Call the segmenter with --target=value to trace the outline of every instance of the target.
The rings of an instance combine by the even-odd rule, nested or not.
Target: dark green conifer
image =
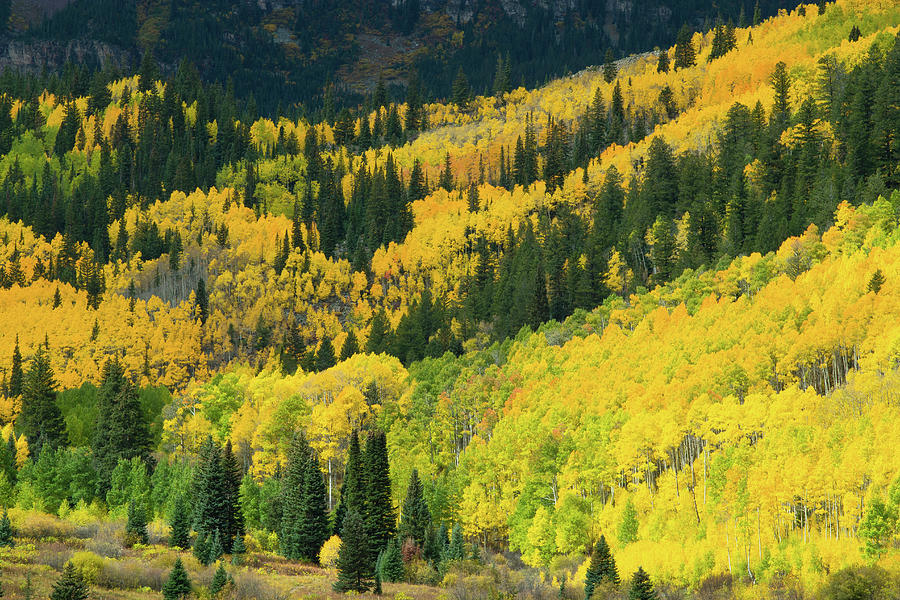
[[[631,587],[629,591],[629,600],[657,600],[657,596],[646,572],[640,566],[633,576]]]
[[[22,395],[23,389],[24,375],[22,365],[22,358],[19,346],[19,338],[17,333],[13,352],[8,387],[8,393],[9,397],[16,397]]]
[[[175,562],[167,580],[164,584],[162,590],[164,600],[179,600],[187,597],[191,592],[191,583],[180,557],[175,560]]]
[[[230,577],[225,569],[224,563],[220,561],[212,579],[209,590],[211,596],[215,596],[224,589]]]
[[[393,536],[395,527],[395,515],[391,500],[391,487],[386,438],[384,431],[378,431],[371,434],[367,440],[363,463],[366,488],[364,521],[372,554],[370,558],[373,563],[375,558]]]
[[[352,328],[347,335],[341,350],[340,356],[340,360],[344,361],[348,359],[359,352],[359,346],[357,338]]]
[[[183,495],[179,495],[176,499],[169,525],[170,525],[169,546],[185,549],[190,548],[190,538],[191,520],[188,505]]]
[[[696,52],[692,41],[693,33],[685,23],[678,33],[676,44],[675,53],[674,67],[676,71],[684,68],[688,68],[696,64]]]
[[[0,546],[7,547],[12,547],[14,544],[14,534],[8,514],[5,509],[2,516],[0,519]]]
[[[132,499],[128,503],[127,519],[125,532],[126,546],[137,544],[148,544],[148,536],[147,527],[148,521],[145,509],[142,502],[136,502]]]
[[[46,343],[38,347],[23,383],[22,410],[19,419],[23,432],[26,436],[31,455],[36,458],[44,448],[56,449],[67,444],[67,436],[64,419],[60,410],[56,403],[57,385],[50,363],[49,352]]]
[[[400,546],[396,539],[391,539],[381,556],[380,567],[380,574],[383,580],[389,582],[397,582],[402,580],[404,576],[404,566]]]
[[[397,534],[401,543],[408,539],[413,539],[420,548],[424,548],[426,533],[432,523],[430,511],[424,498],[423,487],[416,468],[412,470],[410,477],[406,496],[401,511]]]
[[[326,336],[323,339],[316,353],[315,362],[315,370],[320,372],[328,369],[332,367],[336,364],[335,354],[333,344],[330,338]]]
[[[337,561],[338,577],[334,586],[335,590],[342,593],[352,591],[363,593],[371,589],[373,582],[373,572],[369,539],[362,516],[354,511],[348,511],[341,533],[341,543]]]
[[[61,577],[53,584],[50,600],[86,600],[88,597],[88,588],[80,570],[76,568],[72,562],[68,562],[65,566]]]

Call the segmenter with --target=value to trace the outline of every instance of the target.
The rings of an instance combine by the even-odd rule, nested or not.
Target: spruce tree
[[[400,545],[396,539],[391,539],[381,556],[380,567],[380,574],[383,580],[389,582],[398,582],[402,580],[404,576],[404,564],[402,558]]]
[[[209,565],[213,563],[223,556],[224,552],[224,547],[221,530],[216,530],[213,534],[209,543],[205,561],[200,561],[205,565]]]
[[[662,50],[659,55],[657,67],[657,72],[662,73],[668,73],[670,69],[670,63],[668,54],[668,50]]]
[[[344,361],[348,359],[359,352],[359,345],[355,334],[352,329],[351,329],[347,336],[341,349],[340,360]]]
[[[232,564],[237,566],[242,564],[246,553],[246,547],[243,535],[238,535],[232,545]]]
[[[631,587],[629,591],[629,600],[657,600],[657,596],[646,572],[640,566],[633,576]]]
[[[209,590],[211,596],[215,596],[224,589],[228,581],[228,574],[225,568],[224,563],[220,561],[212,579]]]
[[[169,525],[170,525],[169,546],[186,549],[190,547],[190,534],[191,526],[189,510],[187,503],[183,495],[179,495],[176,499]]]
[[[885,282],[885,278],[883,273],[881,269],[876,269],[869,281],[867,287],[867,291],[877,294],[880,292],[882,287]]]
[[[604,79],[607,83],[611,83],[616,77],[618,73],[618,69],[615,60],[614,54],[611,48],[606,50],[605,61],[603,68],[603,75]]]
[[[371,558],[370,538],[361,515],[355,511],[348,511],[341,533],[341,543],[337,561],[338,577],[333,587],[337,591],[342,593],[352,591],[363,593],[372,588],[374,571]]]
[[[594,590],[597,585],[605,581],[609,582],[615,585],[619,584],[619,578],[617,569],[604,535],[600,539],[596,544],[590,558],[590,564],[585,577],[585,594],[586,600],[590,600]]]
[[[462,529],[459,523],[455,523],[451,533],[450,541],[447,550],[447,558],[452,561],[464,559],[466,552]]]
[[[334,348],[331,339],[326,336],[322,341],[316,353],[315,362],[315,370],[321,372],[335,366],[336,362]]]
[[[306,504],[306,472],[309,466],[309,456],[311,451],[307,442],[302,433],[297,433],[293,439],[287,454],[287,465],[281,487],[281,503],[283,510],[281,521],[281,530],[279,536],[280,551],[283,556],[289,559],[298,560],[303,557],[303,549],[301,528]]]
[[[164,584],[162,590],[164,600],[179,600],[187,597],[191,592],[191,583],[180,557],[175,560],[175,562],[167,580]]]
[[[8,514],[5,509],[2,516],[0,519],[0,546],[7,547],[13,547],[14,543],[14,534]]]
[[[372,553],[371,559],[373,563],[376,556],[394,535],[395,517],[391,499],[391,487],[387,449],[386,436],[383,431],[377,431],[368,437],[363,461],[366,485],[364,522]]]
[[[461,110],[467,110],[471,94],[471,89],[467,78],[461,65],[453,82],[452,89],[452,102]]]
[[[8,396],[12,398],[22,395],[23,390],[24,375],[22,367],[22,357],[20,351],[18,334],[16,337],[12,360],[8,385]]]
[[[147,520],[147,516],[142,501],[135,502],[133,498],[128,505],[127,519],[125,531],[126,537],[126,545],[130,546],[137,543],[146,545],[148,543]]]
[[[316,453],[310,453],[306,469],[304,485],[304,501],[299,530],[300,557],[307,562],[317,563],[320,549],[328,538],[329,531],[324,476],[319,467],[318,459]]]
[[[62,576],[53,584],[50,600],[86,600],[88,597],[88,588],[80,570],[76,568],[72,562],[69,562],[65,565]]]
[[[426,533],[432,522],[430,512],[424,498],[423,487],[419,478],[417,469],[413,469],[408,485],[407,492],[401,511],[397,534],[401,543],[408,539],[413,539],[420,548],[424,548]]]
[[[210,541],[208,535],[203,531],[199,531],[193,545],[192,551],[195,557],[200,563],[204,565],[208,564],[208,558],[210,547]]]
[[[146,463],[150,462],[150,454],[152,443],[149,426],[136,389],[126,376],[124,369],[119,360],[115,358],[108,361],[104,367],[102,381],[98,392],[97,409],[97,425],[92,447],[95,467],[99,478],[98,488],[102,494],[109,490],[110,478],[113,470],[120,461],[138,457]]]
[[[53,371],[50,365],[49,352],[46,343],[39,346],[33,358],[23,384],[22,409],[19,419],[23,432],[26,436],[31,455],[36,458],[44,448],[54,449],[67,445],[67,436],[64,419],[60,410],[56,403],[56,383]]]
[[[233,452],[230,439],[223,448],[222,461],[225,503],[227,510],[222,531],[222,542],[225,553],[230,553],[233,540],[237,537],[242,536],[244,532],[244,524],[243,513],[240,500],[240,487],[243,474],[237,459]]]
[[[696,64],[696,53],[692,43],[693,33],[685,23],[678,33],[676,44],[674,66],[675,70],[692,67]]]
[[[208,318],[209,310],[209,300],[205,282],[203,278],[199,278],[197,284],[196,293],[195,295],[198,314],[201,324],[205,324]]]

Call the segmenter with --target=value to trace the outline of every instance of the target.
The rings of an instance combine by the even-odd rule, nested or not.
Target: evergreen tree
[[[201,324],[205,324],[208,318],[209,312],[209,299],[204,278],[199,278],[197,284],[196,293],[195,297],[199,316]]]
[[[366,485],[364,522],[372,554],[372,561],[394,535],[395,517],[391,499],[391,487],[387,449],[386,436],[383,431],[377,431],[368,437],[363,461]]]
[[[400,520],[397,530],[398,539],[402,542],[408,539],[413,539],[420,548],[424,548],[426,533],[432,522],[429,509],[424,498],[423,487],[419,478],[417,469],[412,469],[405,499],[401,509]]]
[[[453,82],[451,95],[453,103],[461,110],[467,110],[471,96],[471,89],[467,78],[461,65]]]
[[[209,564],[208,559],[210,547],[210,540],[206,532],[200,531],[195,540],[192,550],[193,554],[200,564],[206,565]]]
[[[106,362],[103,371],[103,377],[98,393],[96,431],[92,446],[94,462],[98,474],[100,491],[103,495],[108,491],[112,472],[120,460],[129,460],[135,456],[146,463],[150,461],[152,442],[149,426],[136,389],[126,376],[124,368],[116,357]]]
[[[675,70],[692,67],[696,64],[696,53],[692,43],[693,33],[686,24],[683,25],[678,34],[676,43],[674,65]]]
[[[164,600],[179,600],[185,598],[191,594],[191,583],[180,557],[175,560],[175,562],[167,580],[164,584],[162,589]]]
[[[633,576],[631,587],[629,591],[629,600],[656,600],[657,596],[646,572],[640,566]]]
[[[126,545],[130,546],[136,543],[147,544],[149,539],[147,529],[148,520],[142,501],[136,502],[133,498],[128,505],[127,519],[125,531],[126,541]]]
[[[366,485],[362,451],[360,447],[358,431],[354,430],[351,434],[349,444],[340,501],[344,514],[352,509],[361,515],[365,513]],[[342,521],[337,526],[338,531],[342,525]]]
[[[590,600],[596,586],[604,581],[608,581],[616,586],[620,582],[616,565],[604,536],[603,535],[595,546],[590,559],[590,564],[585,576],[585,594],[586,600]]]
[[[354,355],[359,353],[359,344],[354,331],[351,329],[347,336],[341,349],[340,360],[345,361]]]
[[[240,488],[243,475],[242,470],[232,450],[231,441],[227,441],[222,454],[222,464],[224,475],[224,493],[227,510],[222,531],[222,540],[223,548],[226,553],[230,552],[232,548],[232,543],[234,539],[244,534],[244,521],[240,498]]]
[[[611,83],[617,77],[618,71],[614,54],[611,48],[606,50],[605,61],[603,68],[603,75],[604,79],[607,83]]]
[[[659,53],[657,68],[657,72],[662,73],[668,73],[670,69],[670,63],[668,53],[668,51],[664,50]]]
[[[237,566],[242,564],[243,562],[246,551],[246,547],[243,535],[238,535],[235,539],[234,543],[232,545],[232,564]]]
[[[323,371],[335,366],[336,362],[333,344],[330,338],[326,336],[323,339],[316,354],[315,361],[315,370],[319,372]]]
[[[211,596],[215,596],[224,589],[228,581],[229,577],[223,562],[220,561],[212,579],[209,590]]]
[[[867,291],[877,294],[880,292],[882,287],[885,282],[885,278],[883,273],[881,269],[876,269],[869,281],[867,287]]]
[[[618,532],[618,537],[621,544],[626,545],[632,543],[637,540],[638,525],[636,509],[630,499],[626,503],[623,513],[623,517]]]
[[[300,549],[300,557],[307,562],[317,563],[319,552],[329,535],[328,519],[326,503],[326,491],[323,474],[319,466],[318,458],[315,453],[310,453],[308,457],[308,464],[306,469],[304,485],[304,503],[299,526],[298,537]]]
[[[186,501],[183,495],[179,495],[175,501],[171,518],[169,523],[170,527],[169,546],[184,549],[190,548],[190,535],[191,525],[189,509]]]
[[[78,570],[71,561],[66,563],[61,577],[53,584],[50,600],[87,600],[88,596],[88,588],[80,570]]]
[[[23,391],[24,374],[22,367],[22,357],[20,351],[18,334],[16,337],[12,360],[8,385],[8,397],[16,397],[21,395]]]
[[[44,448],[53,449],[67,445],[67,435],[62,414],[56,403],[56,383],[49,359],[49,352],[46,343],[38,346],[23,383],[22,410],[19,420],[27,440],[31,455],[37,458]]]
[[[224,553],[224,546],[221,531],[217,529],[213,534],[208,544],[206,557],[204,561],[200,562],[206,566],[212,564],[220,558]]]
[[[8,514],[5,509],[2,516],[0,519],[0,546],[7,547],[12,547],[14,544],[14,534]]]
[[[293,439],[287,453],[287,464],[281,486],[281,503],[283,510],[279,535],[280,552],[285,557],[294,560],[300,560],[304,555],[304,550],[301,530],[303,517],[307,502],[306,495],[306,472],[309,467],[309,458],[311,451],[305,437],[302,433],[297,433]]]
[[[389,582],[398,582],[402,580],[404,576],[404,566],[400,546],[395,539],[391,539],[381,556],[380,565],[380,575],[383,580]]]
[[[462,529],[459,523],[455,523],[453,527],[450,538],[450,541],[447,550],[447,558],[452,561],[461,560],[465,558],[466,552]]]
[[[390,336],[391,332],[390,325],[387,315],[383,307],[374,314],[370,326],[369,334],[366,345],[366,350],[368,353],[377,354],[384,352],[390,345]]]
[[[363,593],[369,590],[373,584],[373,572],[371,556],[370,538],[365,527],[363,518],[355,511],[348,511],[341,532],[341,543],[337,561],[338,577],[334,586],[335,590],[342,593],[352,591]]]
[[[206,541],[211,547],[218,533],[220,545],[230,544],[237,518],[234,513],[237,504],[232,488],[235,484],[230,481],[231,475],[227,473],[222,449],[208,436],[200,447],[197,467],[195,471],[193,486],[194,528],[199,534],[205,534]]]

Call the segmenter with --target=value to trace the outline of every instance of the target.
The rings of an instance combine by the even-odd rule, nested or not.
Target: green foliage
[[[363,459],[365,484],[364,522],[371,554],[370,560],[373,564],[377,555],[394,535],[396,518],[394,512],[391,497],[391,485],[386,435],[380,430],[368,435]]]
[[[76,568],[72,562],[68,562],[65,566],[62,575],[53,585],[52,593],[50,595],[50,600],[87,600],[88,596],[88,588],[80,571]]]
[[[615,562],[604,536],[601,536],[600,540],[596,544],[590,557],[590,564],[585,576],[585,596],[586,600],[591,600],[595,588],[603,582],[607,582],[613,585],[619,585],[619,576]]]
[[[361,593],[368,591],[373,585],[373,572],[369,539],[363,519],[356,511],[348,511],[341,532],[341,544],[337,563],[338,567],[338,578],[334,585],[334,589],[339,592],[355,591]]]
[[[168,578],[162,587],[163,596],[165,600],[178,600],[187,597],[191,592],[191,583],[180,557],[176,559]]]
[[[885,282],[885,278],[883,273],[881,269],[877,269],[872,275],[868,283],[867,287],[867,291],[877,294],[881,291],[881,289]]]
[[[648,575],[640,566],[633,576],[631,586],[629,590],[629,600],[656,600],[658,596],[655,592]]]
[[[224,563],[220,561],[212,579],[210,586],[209,591],[212,596],[216,596],[218,594],[224,589],[228,582],[230,577],[225,569]]]
[[[183,495],[179,495],[176,500],[174,509],[169,524],[170,529],[169,540],[169,546],[185,549],[190,548],[191,516],[189,510],[188,503]]]
[[[7,547],[14,547],[14,534],[8,514],[6,510],[4,510],[2,518],[0,518],[0,546]]]
[[[400,520],[397,530],[398,539],[404,541],[410,538],[414,540],[419,547],[423,548],[425,544],[426,533],[431,525],[431,515],[423,494],[423,488],[416,469],[412,470],[404,502],[401,509]]]
[[[126,536],[126,545],[130,546],[136,543],[144,544],[148,544],[148,536],[147,527],[148,521],[143,502],[131,500],[128,505],[127,521],[125,530]]]
[[[378,571],[382,580],[388,582],[397,582],[402,581],[404,574],[404,566],[400,546],[395,539],[391,539],[388,543],[380,558]]]
[[[626,545],[637,541],[638,527],[637,512],[630,498],[626,503],[618,531],[618,537],[621,544]]]
[[[40,345],[37,349],[30,365],[23,384],[22,411],[18,421],[27,438],[31,456],[39,457],[43,448],[54,449],[67,444],[67,436],[61,411],[56,403],[56,392],[57,384],[50,364],[49,349],[44,345]]]
[[[897,529],[898,517],[898,507],[877,496],[869,501],[867,509],[858,531],[859,537],[864,543],[864,553],[872,558],[878,558],[884,551]]]
[[[848,566],[834,573],[830,576],[818,596],[824,600],[880,600],[889,598],[889,591],[892,585],[890,578],[884,569],[878,566]]]

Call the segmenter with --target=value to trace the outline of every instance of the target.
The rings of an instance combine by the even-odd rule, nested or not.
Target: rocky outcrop
[[[100,66],[110,64],[120,68],[128,67],[135,62],[131,52],[106,43],[94,40],[73,40],[65,42],[17,39],[0,39],[0,69],[11,69],[24,72],[39,72],[44,69],[53,70],[60,68],[68,61],[75,63]]]

